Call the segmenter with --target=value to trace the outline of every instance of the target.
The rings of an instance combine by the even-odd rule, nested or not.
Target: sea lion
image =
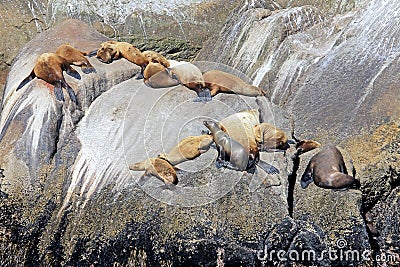
[[[240,171],[244,171],[248,168],[249,158],[249,151],[238,142],[231,137],[225,132],[221,130],[220,126],[216,122],[209,120],[202,122],[210,131],[214,141],[217,147],[218,152],[217,167],[219,168],[223,166],[231,169]]]
[[[261,96],[265,95],[265,92],[256,86],[248,84],[238,77],[229,73],[217,70],[212,70],[204,73],[203,76],[205,85],[210,91],[211,96],[214,96],[219,93],[223,93],[238,94],[248,96]]]
[[[152,62],[155,63],[159,63],[165,67],[167,68],[170,67],[170,63],[164,56],[157,52],[153,51],[145,51],[141,53],[148,59],[148,63]]]
[[[140,50],[131,44],[126,42],[108,41],[103,43],[102,42],[100,49],[99,48],[96,55],[103,63],[110,63],[114,60],[118,59],[122,57],[135,64],[141,67],[141,76],[143,76],[144,70],[148,63],[147,57],[142,54]]]
[[[145,84],[151,77],[160,72],[165,70],[166,69],[162,64],[158,63],[149,62],[149,63],[145,68],[143,73],[144,79]]]
[[[158,157],[166,160],[173,165],[176,165],[185,161],[193,159],[208,151],[210,147],[213,142],[213,136],[205,134],[198,136],[190,136],[185,138],[181,140],[177,146],[176,146],[167,154],[164,153],[159,155]]]
[[[322,147],[321,146],[321,144],[313,140],[301,140],[296,143],[297,155],[303,154],[316,148]]]
[[[211,99],[210,91],[205,87],[204,80],[201,72],[199,68],[192,63],[186,62],[179,62],[165,69],[164,71],[161,71],[149,78],[145,84],[153,88],[163,88],[175,86],[180,84],[196,92],[199,97],[193,101],[200,102],[198,101],[205,102],[210,101]]]
[[[251,110],[247,110],[236,113],[229,116],[225,118],[218,123],[221,129],[225,132],[232,138],[241,144],[248,152],[249,156],[249,160],[248,169],[250,170],[256,165],[263,169],[266,172],[272,174],[279,172],[274,166],[261,160],[260,161],[259,149],[254,133],[254,127],[260,124],[259,117],[259,111],[255,109]]]
[[[268,151],[285,150],[289,147],[287,135],[280,129],[271,124],[265,123],[254,125],[253,130],[255,139],[259,147],[260,151]]]
[[[252,110],[248,110],[235,113],[219,121],[219,125],[223,131],[227,132],[229,136],[233,138],[248,150],[250,155],[253,160],[258,157],[259,150],[256,141],[253,130],[254,126],[260,124],[259,118],[259,114],[258,110],[254,109]]]
[[[165,185],[169,186],[173,184],[176,185],[178,182],[176,171],[177,169],[172,166],[169,162],[163,159],[159,158],[149,158],[144,161],[136,163],[129,166],[129,169],[135,171],[146,171],[138,181],[139,185],[143,185],[147,180],[150,176],[154,176],[165,183]]]
[[[62,57],[70,64],[72,64],[81,67],[82,72],[86,74],[92,73],[96,72],[95,68],[93,67],[85,56],[89,54],[86,52],[82,52],[70,45],[66,44],[63,45],[59,46],[55,53],[56,54]]]
[[[352,176],[348,175],[347,171],[342,154],[336,146],[332,144],[328,144],[322,148],[322,150],[312,157],[304,173],[301,178],[301,186],[304,190],[312,181],[319,187],[330,189],[341,189],[350,188],[350,186],[355,185],[358,189],[361,183]]]
[[[34,67],[32,71],[19,85],[16,90],[20,89],[35,77],[43,80],[53,85],[54,85],[54,92],[56,99],[60,101],[64,101],[64,95],[62,90],[62,86],[66,88],[71,100],[72,101],[77,104],[77,99],[75,93],[71,87],[67,84],[63,76],[63,71],[65,71],[70,75],[76,78],[81,78],[78,72],[70,66],[66,59],[56,54],[52,53],[42,53],[38,58]]]

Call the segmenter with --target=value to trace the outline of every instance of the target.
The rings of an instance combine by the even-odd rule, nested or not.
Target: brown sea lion
[[[288,139],[286,134],[280,129],[271,124],[266,123],[262,123],[253,127],[254,136],[257,143],[261,151],[269,151],[284,150],[289,148]]]
[[[178,181],[176,170],[169,162],[163,159],[157,158],[149,158],[142,162],[139,162],[129,166],[129,169],[135,171],[145,171],[142,177],[138,180],[139,185],[143,185],[150,176],[154,176],[165,183],[168,186],[173,184],[176,185]]]
[[[254,126],[259,124],[259,114],[258,110],[248,110],[235,113],[223,119],[219,123],[219,125],[223,131],[227,132],[229,136],[238,142],[247,149],[252,160],[256,159],[259,155],[258,145],[257,145],[253,130]]]
[[[199,97],[193,101],[200,102],[206,102],[211,100],[210,92],[205,86],[203,77],[201,72],[199,68],[193,64],[188,62],[178,62],[178,63],[164,70],[157,73],[147,80],[146,85],[147,85],[153,88],[163,88],[175,86],[180,84],[196,92]]]
[[[173,165],[176,165],[185,161],[193,159],[208,151],[210,147],[213,142],[213,136],[204,134],[199,136],[190,136],[185,138],[180,141],[178,145],[173,148],[168,154],[160,154],[158,157],[166,160]]]
[[[299,155],[305,153],[314,149],[317,148],[321,147],[321,144],[313,140],[301,140],[296,143],[297,155]]]
[[[82,52],[70,45],[66,44],[64,45],[59,46],[55,53],[56,54],[62,57],[70,64],[72,64],[80,67],[83,72],[87,74],[96,72],[95,68],[93,67],[85,56],[89,54],[86,52]]]
[[[165,67],[167,68],[170,67],[170,63],[164,56],[157,52],[153,51],[145,51],[141,53],[148,59],[148,63],[152,62],[155,63],[159,63]]]
[[[217,147],[218,152],[217,167],[226,167],[234,170],[243,171],[248,168],[249,158],[249,151],[238,142],[231,137],[225,132],[221,130],[220,126],[216,122],[209,120],[202,122],[210,131],[214,141]]]
[[[249,156],[249,160],[248,169],[252,169],[256,165],[263,169],[266,172],[272,174],[280,172],[273,166],[259,159],[259,148],[253,130],[256,125],[260,124],[259,117],[259,111],[255,109],[238,112],[225,118],[218,123],[221,129],[225,132],[232,138],[241,144],[248,152]]]
[[[165,70],[166,69],[162,64],[158,63],[155,63],[151,62],[145,67],[143,75],[144,77],[144,82],[146,83],[151,77],[160,72]]]
[[[42,53],[38,58],[36,62],[35,66],[30,75],[23,80],[17,88],[16,90],[20,89],[35,77],[43,80],[53,85],[54,85],[54,92],[56,99],[60,101],[64,101],[64,95],[62,90],[62,86],[66,88],[71,100],[72,101],[77,104],[77,99],[75,93],[71,87],[67,84],[63,76],[63,71],[65,71],[70,75],[77,78],[81,78],[80,77],[79,73],[71,67],[67,60],[60,56],[56,54],[52,53]]]
[[[106,63],[110,63],[114,60],[118,59],[122,57],[135,64],[141,67],[141,76],[143,76],[144,70],[148,63],[148,59],[142,54],[140,50],[131,44],[126,42],[109,41],[102,43],[100,48],[97,52],[97,56],[102,62]]]
[[[248,84],[238,77],[229,73],[217,70],[211,70],[203,74],[205,85],[210,91],[212,97],[219,93],[223,93],[238,94],[248,96],[261,96],[265,95],[265,92],[256,86]]]
[[[336,146],[332,144],[328,144],[322,148],[322,150],[312,157],[301,179],[301,186],[304,190],[312,181],[319,187],[330,189],[342,189],[349,188],[354,185],[359,189],[360,183],[352,176],[348,175],[347,171],[342,154]]]

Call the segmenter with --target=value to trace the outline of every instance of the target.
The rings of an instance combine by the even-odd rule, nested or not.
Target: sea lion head
[[[96,55],[100,60],[101,61],[105,63],[111,63],[117,53],[118,52],[116,47],[114,45],[108,44],[103,46],[97,51],[97,55]]]
[[[321,147],[321,144],[313,140],[300,140],[300,141],[296,143],[296,147],[298,155],[305,153],[314,149],[317,148]]]
[[[217,123],[213,121],[209,120],[205,120],[204,122],[203,120],[203,124],[210,130],[212,134],[216,132],[221,130]]]

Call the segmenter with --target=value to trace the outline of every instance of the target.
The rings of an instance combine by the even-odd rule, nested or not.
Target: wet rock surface
[[[266,89],[273,102],[267,98],[220,94],[207,104],[193,102],[196,93],[182,86],[163,89],[151,89],[135,78],[141,69],[123,58],[106,65],[93,58],[89,59],[98,72],[87,75],[80,71],[81,81],[64,74],[78,96],[78,106],[67,99],[64,103],[55,101],[51,86],[36,79],[16,93],[17,84],[31,71],[36,56],[67,42],[83,50],[92,50],[107,38],[79,21],[70,20],[38,36],[25,46],[15,60],[8,77],[1,119],[1,127],[10,122],[0,145],[0,209],[0,261],[6,266],[24,265],[41,266],[107,266],[111,265],[134,266],[307,266],[311,265],[330,266],[381,264],[396,266],[399,253],[398,209],[399,201],[399,125],[394,107],[396,103],[396,29],[381,29],[379,20],[374,21],[375,31],[392,36],[393,47],[382,54],[382,65],[368,49],[356,55],[369,55],[356,68],[351,48],[357,48],[356,38],[370,36],[371,31],[358,32],[357,20],[361,24],[367,21],[375,3],[356,6],[352,1],[342,1],[336,12],[334,0],[325,2],[331,9],[318,5],[304,6],[300,0],[292,7],[285,1],[253,1],[257,10],[246,5],[231,15],[238,18],[228,22],[215,46],[202,51],[197,59],[216,61],[195,63],[204,71],[211,66],[226,71],[232,66],[235,74]],[[306,189],[300,189],[299,180],[316,149],[298,157],[293,145],[285,152],[261,153],[261,158],[279,169],[279,175],[267,174],[258,168],[254,174],[215,168],[216,152],[214,147],[197,159],[177,165],[179,184],[170,191],[155,177],[140,187],[136,182],[144,172],[129,171],[128,165],[168,151],[187,135],[200,135],[206,129],[202,122],[205,118],[219,120],[245,109],[257,109],[260,113],[260,122],[268,122],[299,138],[314,138],[323,144],[328,140],[337,140],[345,149],[346,166],[355,165],[357,179],[361,181],[361,190],[334,191],[319,188],[312,184]],[[355,99],[357,92],[370,92],[361,103],[349,131],[345,115],[342,122],[335,119],[355,108],[341,99],[351,93]],[[275,40],[261,51],[251,39],[261,28],[265,30],[265,42]],[[365,67],[376,77],[372,80],[354,74]],[[383,5],[376,12],[393,7],[383,21],[390,21],[396,3]],[[330,115],[316,112],[318,105],[325,105]],[[340,114],[330,109],[340,102]],[[243,32],[229,28],[238,25],[245,27]],[[378,257],[394,257],[384,261],[377,261]],[[370,219],[378,234],[371,232]],[[237,50],[226,49],[227,42]],[[386,118],[383,122],[370,114]],[[373,39],[378,42],[382,38],[377,34]],[[381,99],[393,99],[388,105]],[[319,101],[304,102],[308,97]],[[370,113],[363,112],[367,106],[371,107]],[[316,83],[306,82],[311,76]],[[333,84],[338,92],[332,94]],[[330,12],[340,14],[332,18]],[[282,7],[272,8],[277,2]],[[338,66],[346,70],[343,75]],[[336,30],[327,32],[334,25]],[[349,10],[354,6],[361,10]],[[253,48],[260,52],[255,56]],[[324,36],[326,43],[320,43]]]

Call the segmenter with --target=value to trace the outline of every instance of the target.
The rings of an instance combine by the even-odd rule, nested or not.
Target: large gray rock
[[[384,122],[398,118],[400,114],[398,77],[398,51],[399,43],[397,22],[399,3],[391,1],[382,4],[374,1],[368,1],[359,8],[327,18],[316,6],[308,5],[270,11],[247,5],[237,13],[235,19],[228,22],[216,40],[212,40],[198,55],[197,60],[217,61],[240,70],[253,80],[253,83],[268,91],[272,101],[293,114],[298,135],[307,138],[316,138],[323,140],[339,141],[345,137],[357,135],[361,131],[371,129]]]
[[[180,164],[179,183],[173,190],[165,189],[162,183],[153,177],[142,188],[135,183],[144,172],[129,172],[128,165],[166,152],[188,135],[199,135],[205,128],[202,121],[209,118],[220,120],[238,111],[259,108],[258,102],[262,104],[263,117],[270,116],[275,108],[268,110],[269,100],[221,94],[206,104],[193,102],[195,92],[181,86],[164,89],[153,89],[144,85],[143,81],[134,79],[140,68],[122,58],[110,64],[103,64],[95,58],[89,58],[98,72],[87,75],[78,70],[83,78],[77,80],[66,75],[67,81],[77,93],[78,105],[70,101],[58,102],[51,93],[54,87],[36,78],[18,92],[14,90],[32,68],[36,57],[43,52],[55,50],[59,44],[70,43],[83,50],[91,50],[107,39],[77,20],[69,20],[61,26],[40,34],[22,50],[11,70],[5,91],[1,124],[5,136],[1,141],[0,162],[5,176],[1,181],[1,230],[4,234],[1,258],[13,265],[33,263],[37,265],[88,265],[137,264],[142,261],[151,266],[155,264],[199,265],[212,264],[218,260],[217,251],[224,251],[222,259],[226,264],[256,265],[258,261],[256,251],[260,236],[288,215],[286,174],[274,175],[258,172],[253,175],[215,167],[216,150],[212,149],[194,161]],[[268,161],[277,166],[285,166],[284,157],[271,155]]]

